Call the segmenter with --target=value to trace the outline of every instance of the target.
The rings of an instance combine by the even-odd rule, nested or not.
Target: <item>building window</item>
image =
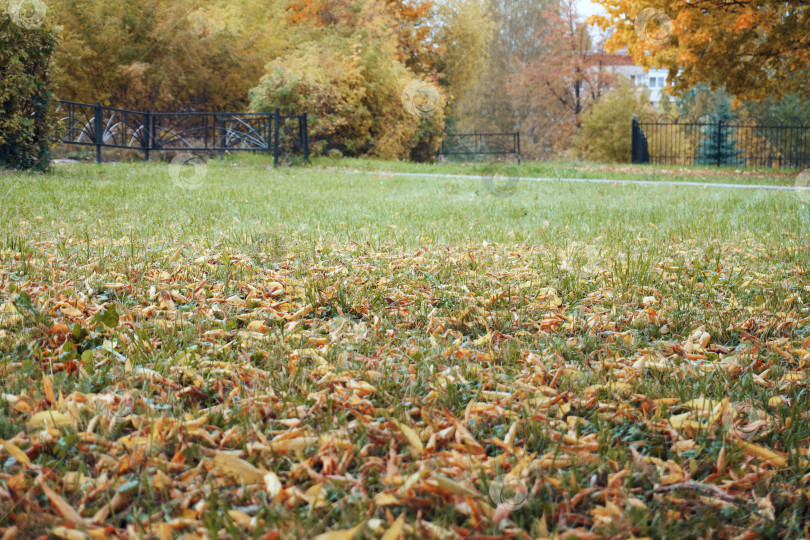
[[[655,88],[656,86],[656,77],[650,77],[649,80],[649,87],[651,88]]]

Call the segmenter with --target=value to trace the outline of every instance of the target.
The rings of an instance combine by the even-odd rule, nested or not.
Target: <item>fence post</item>
[[[632,120],[631,147],[631,162],[635,164],[645,164],[650,163],[649,146],[645,135],[635,114],[634,113]]]
[[[716,147],[717,155],[717,167],[721,166],[721,157],[722,151],[721,153],[722,141],[722,119],[718,117],[717,141],[717,149]]]
[[[306,111],[303,114],[303,129],[304,145],[305,159],[308,163],[309,159],[309,151],[308,128],[308,117]]]
[[[151,137],[151,129],[150,125],[151,115],[150,111],[146,111],[143,115],[143,125],[144,129],[143,140],[144,152],[145,160],[149,161],[150,157]]]
[[[265,135],[266,137],[265,142],[265,152],[270,152],[272,148],[273,120],[273,113],[265,113],[266,128]]]
[[[98,101],[95,106],[94,121],[94,131],[96,147],[96,160],[99,165],[101,162],[101,148],[103,141],[102,107]]]
[[[225,126],[224,118],[222,116],[218,116],[218,124],[220,133],[219,140],[219,146],[220,150],[219,151],[220,159],[224,159],[224,149],[226,145],[226,141]]]
[[[280,128],[280,111],[277,107],[274,112],[274,167],[278,167],[279,161],[280,150],[279,146]]]

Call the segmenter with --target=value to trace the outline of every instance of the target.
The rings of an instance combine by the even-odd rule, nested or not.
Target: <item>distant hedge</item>
[[[52,127],[55,122],[52,99],[50,59],[57,43],[57,35],[53,26],[37,18],[43,14],[22,11],[19,3],[14,4],[6,0],[0,0],[0,167],[22,169],[47,168],[50,160],[50,144],[54,135]]]

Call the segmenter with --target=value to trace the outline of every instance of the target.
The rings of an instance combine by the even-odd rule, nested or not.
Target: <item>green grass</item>
[[[583,162],[546,162],[528,161],[509,169],[509,173],[524,177],[598,179],[685,182],[699,182],[793,186],[800,171],[789,169],[689,166],[631,165],[604,164]],[[406,162],[389,162],[367,159],[354,159],[334,160],[326,158],[313,159],[313,164],[324,167],[370,171],[404,172],[426,174],[460,174],[475,175],[488,174],[494,166],[508,164],[516,165],[513,158],[493,157],[492,161],[479,160],[472,162],[449,162],[437,164],[422,164]],[[237,158],[247,163],[263,159],[255,155]]]
[[[528,535],[532,538],[592,532],[601,537],[694,538],[714,534],[801,537],[809,515],[804,476],[810,473],[810,399],[805,389],[810,359],[810,209],[795,193],[654,186],[521,182],[511,197],[493,196],[481,180],[350,174],[346,169],[455,173],[476,167],[320,160],[311,167],[272,169],[264,156],[241,156],[209,162],[202,187],[190,191],[174,185],[166,163],[57,166],[49,175],[0,175],[0,437],[26,452],[31,462],[26,468],[4,451],[0,479],[0,529],[16,526],[23,538],[45,533],[69,520],[36,483],[46,483],[88,521],[77,527],[95,535],[132,530],[142,534],[206,532],[210,537],[308,537],[365,523],[358,537],[377,538],[404,512],[406,537]],[[793,185],[789,174],[654,168],[615,172],[601,167],[566,165],[561,176],[709,180]],[[488,492],[492,480],[518,466],[519,483],[527,490],[526,505],[496,506]],[[59,410],[70,424],[44,430],[30,419],[41,410]],[[523,166],[527,176],[545,176],[558,165],[533,163]],[[274,472],[283,488],[277,494],[254,476]],[[256,468],[242,469],[217,452],[233,451]],[[694,347],[688,337],[700,329],[708,334],[706,347]],[[50,403],[45,383],[52,380],[56,402]],[[300,441],[301,449],[289,448],[283,437]],[[699,397],[713,413],[700,414]],[[151,444],[132,444],[137,434]]]

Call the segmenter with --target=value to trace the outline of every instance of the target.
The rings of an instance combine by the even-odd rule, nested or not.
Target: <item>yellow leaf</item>
[[[132,435],[127,435],[120,438],[116,441],[119,444],[130,450],[136,449],[139,446],[144,446],[148,447],[152,444],[153,440],[152,435],[141,435],[136,434]]]
[[[63,314],[70,318],[75,318],[83,316],[82,311],[74,307],[70,306],[60,308]]]
[[[18,447],[12,443],[4,440],[0,438],[0,443],[10,455],[14,457],[18,462],[25,466],[30,465],[30,461],[27,455]]]
[[[427,529],[427,530],[433,538],[436,538],[442,540],[456,538],[457,535],[451,531],[428,521],[422,521],[421,524],[423,528]]]
[[[771,407],[777,408],[778,407],[787,401],[780,396],[774,396],[769,399],[768,404]]]
[[[231,519],[238,525],[245,528],[249,528],[251,523],[251,517],[247,514],[243,512],[236,510],[228,510],[228,514]]]
[[[783,456],[765,447],[743,441],[742,443],[745,453],[758,457],[774,465],[779,467],[787,465],[787,459]]]
[[[440,488],[447,492],[464,495],[472,497],[477,497],[479,494],[475,491],[467,487],[460,484],[448,477],[440,474],[434,474],[432,478],[436,481]]]
[[[420,438],[418,434],[411,427],[399,422],[395,420],[393,422],[397,425],[400,430],[411,446],[416,450],[418,454],[422,454],[424,450],[424,447]]]
[[[264,475],[264,480],[267,492],[271,497],[275,497],[282,489],[282,485],[276,474],[272,472],[270,472]]]
[[[68,528],[63,526],[57,526],[50,530],[51,534],[57,537],[66,539],[67,540],[90,540],[91,537],[85,533],[77,530]]]
[[[220,470],[234,475],[241,479],[244,483],[248,484],[263,483],[265,480],[265,474],[248,462],[232,454],[222,452],[218,452],[214,458],[214,463]]]
[[[282,284],[278,282],[267,282],[267,288],[271,293],[272,296],[278,296],[283,294],[283,288],[284,288]]]
[[[199,430],[203,426],[207,423],[209,417],[206,413],[198,418],[186,421],[183,424],[186,429],[191,432],[195,432]]]
[[[279,441],[272,441],[270,445],[273,451],[279,452],[292,451],[292,452],[301,451],[311,446],[319,441],[319,437],[299,437],[292,439],[287,439]]]
[[[314,540],[352,540],[356,535],[364,526],[366,522],[363,522],[351,529],[330,531],[319,535],[314,538]]]
[[[381,540],[397,540],[402,537],[402,532],[404,525],[405,514],[403,511],[397,518],[390,528],[386,531]]]
[[[718,402],[707,399],[704,397],[700,397],[688,401],[683,404],[683,406],[689,408],[690,410],[697,411],[705,412],[707,413],[713,410],[718,404]]]
[[[0,326],[5,327],[15,326],[16,325],[23,322],[23,317],[18,312],[14,304],[10,303],[0,304]],[[11,315],[4,315],[9,314]]]
[[[375,506],[390,506],[399,504],[400,502],[399,498],[391,494],[387,493],[378,493],[374,498],[374,502]]]
[[[95,528],[87,531],[87,533],[92,539],[97,540],[107,540],[109,537],[109,533],[103,528]]]
[[[30,418],[28,424],[33,429],[43,429],[47,427],[60,427],[70,425],[71,423],[70,419],[67,415],[55,410],[49,410],[36,413]]]
[[[248,330],[255,332],[266,332],[267,328],[262,320],[253,320],[248,325]]]
[[[356,392],[359,396],[363,397],[377,392],[376,388],[370,384],[364,381],[351,381],[347,384],[347,388]]]
[[[476,346],[481,346],[489,344],[491,340],[492,335],[490,331],[486,335],[482,336],[474,341],[472,342]]]
[[[411,475],[399,488],[398,492],[402,494],[406,494],[414,485],[430,473],[428,469],[420,469],[420,470]]]

